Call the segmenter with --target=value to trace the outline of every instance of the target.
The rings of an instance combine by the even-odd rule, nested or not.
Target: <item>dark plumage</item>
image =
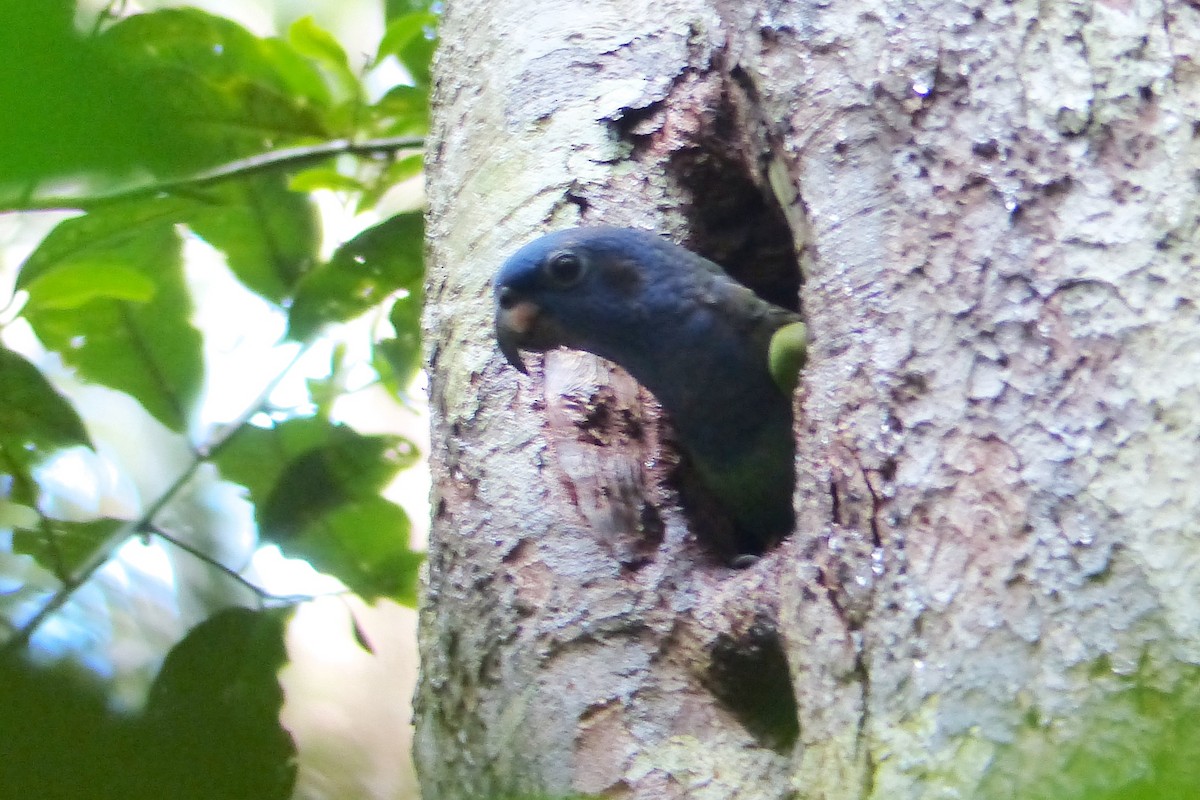
[[[496,332],[501,351],[514,367],[525,372],[519,349],[544,351],[561,346],[587,351],[619,364],[655,395],[671,418],[680,443],[705,488],[726,511],[737,529],[737,550],[756,554],[791,531],[793,523],[794,452],[791,391],[804,356],[804,328],[797,314],[768,303],[728,277],[719,266],[650,232],[599,226],[562,230],[542,237],[520,249],[503,266],[495,278]]]

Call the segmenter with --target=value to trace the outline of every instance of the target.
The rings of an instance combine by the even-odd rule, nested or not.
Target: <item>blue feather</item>
[[[497,337],[505,354],[520,369],[519,348],[542,351],[561,346],[587,351],[619,364],[656,396],[671,418],[681,445],[704,485],[731,518],[738,531],[738,552],[758,553],[790,531],[793,523],[794,452],[791,397],[779,388],[767,362],[773,334],[800,319],[796,314],[766,302],[730,278],[719,266],[652,233],[630,229],[599,227],[567,229],[543,236],[519,250],[502,267],[494,280]]]

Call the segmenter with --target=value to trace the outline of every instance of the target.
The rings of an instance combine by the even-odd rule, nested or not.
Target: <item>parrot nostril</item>
[[[510,310],[517,302],[516,293],[509,287],[502,287],[499,292],[497,301],[500,308],[504,310]]]

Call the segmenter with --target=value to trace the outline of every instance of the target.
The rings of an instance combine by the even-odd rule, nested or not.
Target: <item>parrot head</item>
[[[670,244],[655,234],[621,228],[595,227],[567,229],[548,234],[524,246],[505,262],[494,280],[495,326],[499,348],[509,363],[522,372],[526,372],[519,350],[542,352],[561,346],[584,350],[606,357],[651,312],[643,288],[654,281],[655,273],[671,268]]]

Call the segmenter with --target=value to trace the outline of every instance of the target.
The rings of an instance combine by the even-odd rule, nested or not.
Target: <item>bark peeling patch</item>
[[[723,634],[718,637],[711,650],[711,661],[706,677],[706,684],[714,695],[763,746],[782,754],[789,753],[799,735],[798,711],[784,646],[774,625],[764,619],[758,619],[741,638]]]

